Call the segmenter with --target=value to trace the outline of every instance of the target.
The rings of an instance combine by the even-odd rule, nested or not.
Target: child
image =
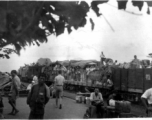
[[[4,119],[3,110],[3,106],[4,108],[3,102],[2,93],[0,91],[0,119]]]

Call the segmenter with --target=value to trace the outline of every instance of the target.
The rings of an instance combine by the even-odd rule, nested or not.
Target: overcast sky
[[[150,53],[152,53],[152,33],[151,35],[152,27],[152,15],[147,14],[147,4],[145,3],[141,12],[138,8],[132,6],[131,1],[127,5],[127,13],[123,10],[117,10],[117,4],[115,0],[111,0],[107,3],[99,5],[100,11],[105,16],[97,17],[96,18],[96,14],[91,10],[88,14],[89,17],[93,17],[95,24],[95,28],[92,32],[89,20],[87,24],[84,28],[81,28],[76,31],[75,30],[69,35],[65,29],[65,33],[57,37],[53,36],[48,37],[48,42],[43,44],[39,47],[35,46],[26,47],[26,50],[22,50],[20,56],[16,55],[17,54],[12,54],[10,59],[0,59],[0,71],[6,72],[6,71],[10,72],[13,68],[14,69],[18,70],[19,67],[30,63],[35,62],[40,58],[49,58],[53,61],[60,60],[83,59],[94,59],[99,60],[100,52],[103,51],[106,57],[111,58],[114,60],[118,60],[118,62],[130,62],[133,58],[134,55],[137,55],[139,59],[148,59],[147,56]],[[141,15],[135,15],[128,12],[133,12],[137,14],[143,14]],[[152,14],[152,9],[150,13]]]

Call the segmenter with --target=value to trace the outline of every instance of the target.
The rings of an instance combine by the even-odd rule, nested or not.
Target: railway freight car
[[[126,100],[137,102],[141,101],[140,100],[140,98],[143,92],[148,89],[152,87],[152,69],[148,68],[146,69],[116,69],[114,70],[112,78],[114,83],[114,90],[118,91],[118,93],[122,95],[122,97]]]
[[[119,68],[115,68],[112,70],[112,74],[111,78],[114,84],[112,89],[105,87],[101,84],[96,84],[96,79],[101,79],[101,76],[104,71],[100,70],[94,71],[90,73],[87,80],[85,80],[85,83],[77,81],[67,81],[66,84],[65,89],[72,91],[79,92],[77,91],[85,92],[85,90],[86,88],[90,90],[90,92],[92,92],[94,88],[99,88],[102,93],[105,97],[109,95],[110,93],[114,91],[121,95],[124,100],[127,100],[131,102],[140,102],[141,95],[148,89],[152,87],[152,69],[148,68],[143,69],[137,68],[139,69],[129,69]],[[92,84],[90,84],[90,79],[91,81]]]
[[[45,73],[47,77],[46,81],[45,82],[49,87],[51,85],[53,80],[54,79],[52,75],[49,74],[53,72],[50,72],[49,67],[41,66],[28,66],[28,70],[27,68],[25,73],[25,71],[22,71],[20,73],[21,80],[24,82],[31,83],[33,79],[34,74],[35,75],[39,75],[41,73]],[[23,74],[23,72],[26,74],[23,76],[22,72]],[[52,79],[50,79],[51,77]]]

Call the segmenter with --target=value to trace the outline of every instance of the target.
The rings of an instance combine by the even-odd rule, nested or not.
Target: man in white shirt
[[[98,88],[97,87],[93,93],[92,92],[90,98],[91,102],[99,101],[103,101],[102,94],[100,93]]]
[[[95,91],[92,93],[91,94],[90,98],[92,105],[96,107],[98,116],[101,117],[103,117],[103,112],[104,112],[102,108],[103,104],[104,106],[102,94],[100,93],[98,88],[95,88]],[[92,111],[91,109],[91,116],[93,116],[94,110]]]
[[[63,87],[65,79],[61,74],[63,72],[60,70],[59,69],[58,74],[55,78],[55,82],[54,86],[55,84],[56,94],[56,105],[58,108],[58,98],[59,100],[59,106],[60,104],[59,109],[62,109],[62,97],[61,99],[63,92]]]
[[[152,110],[152,88],[149,89],[147,89],[143,94],[141,97],[141,99],[146,109],[147,114],[149,110]]]

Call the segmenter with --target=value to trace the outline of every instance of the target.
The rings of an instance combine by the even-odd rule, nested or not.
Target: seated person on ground
[[[109,106],[111,106],[115,107],[115,102],[118,101],[122,101],[123,100],[121,96],[121,95],[114,91],[113,92],[113,93],[109,95],[107,102],[108,107]]]
[[[151,88],[147,90],[146,90],[141,97],[141,99],[143,103],[145,108],[146,108],[146,112],[149,112],[147,111],[152,110],[152,88]]]
[[[92,92],[90,97],[91,103],[92,105],[96,107],[97,113],[97,114],[102,116],[103,112],[103,110],[102,106],[104,106],[104,103],[103,98],[101,93],[100,93],[98,88],[95,88],[95,91],[93,93]],[[93,112],[93,111],[92,110],[92,112]]]

